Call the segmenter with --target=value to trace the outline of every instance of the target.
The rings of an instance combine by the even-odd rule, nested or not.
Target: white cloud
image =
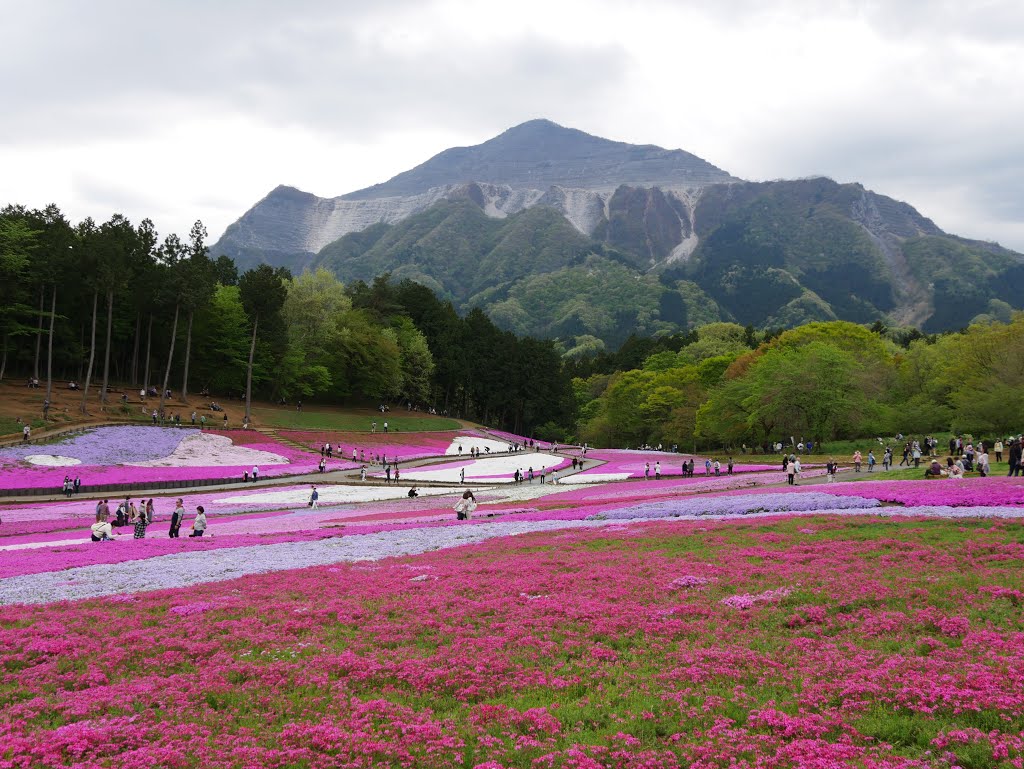
[[[0,52],[0,80],[9,107],[0,116],[0,201],[40,205],[56,201],[71,218],[151,217],[160,231],[185,233],[196,218],[204,219],[212,238],[280,182],[329,197],[381,182],[447,147],[479,143],[512,125],[540,116],[612,139],[684,148],[743,178],[762,179],[823,174],[905,200],[948,230],[1024,249],[1023,141],[1016,129],[1024,117],[1018,64],[1024,52],[1022,5],[1012,2],[963,3],[910,0],[895,2],[792,0],[767,4],[750,0],[633,3],[525,0],[512,6],[461,0],[353,2],[65,2],[6,4],[5,27],[16,30]]]

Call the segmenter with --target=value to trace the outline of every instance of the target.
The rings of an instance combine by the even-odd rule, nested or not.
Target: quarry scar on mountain
[[[324,266],[344,280],[370,280],[384,272],[423,283],[463,310],[479,305],[502,326],[521,333],[562,338],[590,335],[614,345],[631,332],[656,334],[722,319],[766,328],[833,319],[917,326],[932,332],[963,327],[979,314],[1002,317],[1023,305],[1024,257],[994,244],[950,236],[907,204],[853,185],[817,178],[756,183],[743,181],[687,152],[615,142],[538,119],[515,127],[478,146],[449,149],[384,183],[330,199],[282,186],[275,189],[228,228],[211,252],[233,257],[242,269],[263,262],[297,271]]]

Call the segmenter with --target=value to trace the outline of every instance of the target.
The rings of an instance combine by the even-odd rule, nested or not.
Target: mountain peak
[[[452,148],[439,153],[422,164],[383,183],[341,197],[350,200],[371,199],[422,194],[431,189],[474,182],[508,186],[513,189],[546,191],[553,187],[610,191],[622,185],[675,188],[701,187],[707,184],[737,181],[726,172],[683,150],[668,150],[652,145],[634,145],[593,136],[577,129],[565,127],[546,119],[534,119],[512,127],[479,145]]]

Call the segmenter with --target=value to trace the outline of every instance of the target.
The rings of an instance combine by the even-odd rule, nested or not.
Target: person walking
[[[318,504],[319,494],[316,486],[313,484],[308,506],[312,509],[318,509]]]
[[[860,451],[856,450],[853,455],[852,460],[854,465],[854,469],[856,473],[861,473],[862,455]]]
[[[259,473],[259,469],[257,465],[254,465],[252,470],[251,477],[254,484],[258,479]]]
[[[145,513],[147,525],[152,524],[154,517],[155,512],[153,499],[149,499],[145,505]]]
[[[787,464],[787,483],[792,486],[795,485],[796,464],[795,462],[791,462]]]
[[[874,467],[876,463],[876,459],[873,453],[873,450],[869,450],[868,459],[868,473],[873,472]]]
[[[176,500],[176,505],[171,518],[169,532],[168,534],[169,538],[179,538],[179,530],[184,517],[185,511],[183,505],[183,500],[180,498]]]
[[[200,505],[201,506],[197,506],[197,513],[192,526],[192,532],[188,537],[202,537],[207,529],[207,520],[204,507]]]
[[[646,461],[644,469],[644,478],[645,480],[649,480],[650,476],[650,463]]]
[[[1008,477],[1014,476],[1018,476],[1019,472],[1022,453],[1020,440],[1016,439],[1011,439],[1009,444],[1008,457],[1009,468],[1008,473]]]
[[[990,472],[989,462],[990,462],[988,453],[987,453],[982,446],[980,453],[976,457],[976,466],[981,477],[987,477]]]
[[[31,428],[29,424],[25,424],[22,431],[23,437],[23,443],[29,442],[31,433]]]
[[[660,461],[655,463],[655,477],[656,481],[660,480],[661,474]]]

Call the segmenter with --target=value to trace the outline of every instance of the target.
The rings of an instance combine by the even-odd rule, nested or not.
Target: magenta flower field
[[[407,486],[333,476],[310,493],[319,476],[156,496],[156,517],[139,539],[125,526],[108,542],[89,541],[95,498],[0,504],[0,767],[225,767],[380,767],[502,769],[768,769],[1024,767],[1024,478],[916,481],[822,482],[822,468],[808,468],[793,488],[778,467],[745,467],[734,475],[681,477],[662,462],[663,479],[643,479],[642,466],[657,453],[591,451],[606,474],[625,473],[625,480],[569,485],[571,453],[524,452],[474,460],[451,456],[453,434],[405,434],[378,445],[439,460],[402,470],[444,476],[473,466],[466,484],[426,484],[410,499]],[[61,473],[89,469],[151,479],[166,471],[193,478],[247,467],[237,457],[277,456],[260,473],[313,471],[321,456],[258,432],[161,432],[137,454],[130,446],[150,434],[95,433],[2,456],[0,473]],[[556,482],[511,484],[503,469],[542,458],[566,474]],[[179,495],[187,511],[180,538],[168,537],[170,514]],[[468,488],[479,502],[468,521],[457,521],[454,506]],[[209,519],[204,537],[188,537],[200,504]]]
[[[0,449],[0,486],[7,488],[60,488],[65,476],[79,477],[86,488],[90,485],[238,478],[257,465],[263,477],[309,473],[317,470],[319,456],[274,440],[256,431],[228,431],[140,426],[99,427],[52,443]],[[331,463],[331,469],[346,469],[354,467],[351,462],[337,460]]]
[[[821,516],[751,524],[714,522],[645,524],[629,532],[602,530],[543,533],[369,565],[327,566],[174,590],[80,603],[4,610],[0,648],[4,718],[0,722],[0,766],[409,767],[841,767],[1021,766],[1024,699],[1020,611],[1024,579],[1012,561],[1024,556],[1018,523],[914,522]]]

